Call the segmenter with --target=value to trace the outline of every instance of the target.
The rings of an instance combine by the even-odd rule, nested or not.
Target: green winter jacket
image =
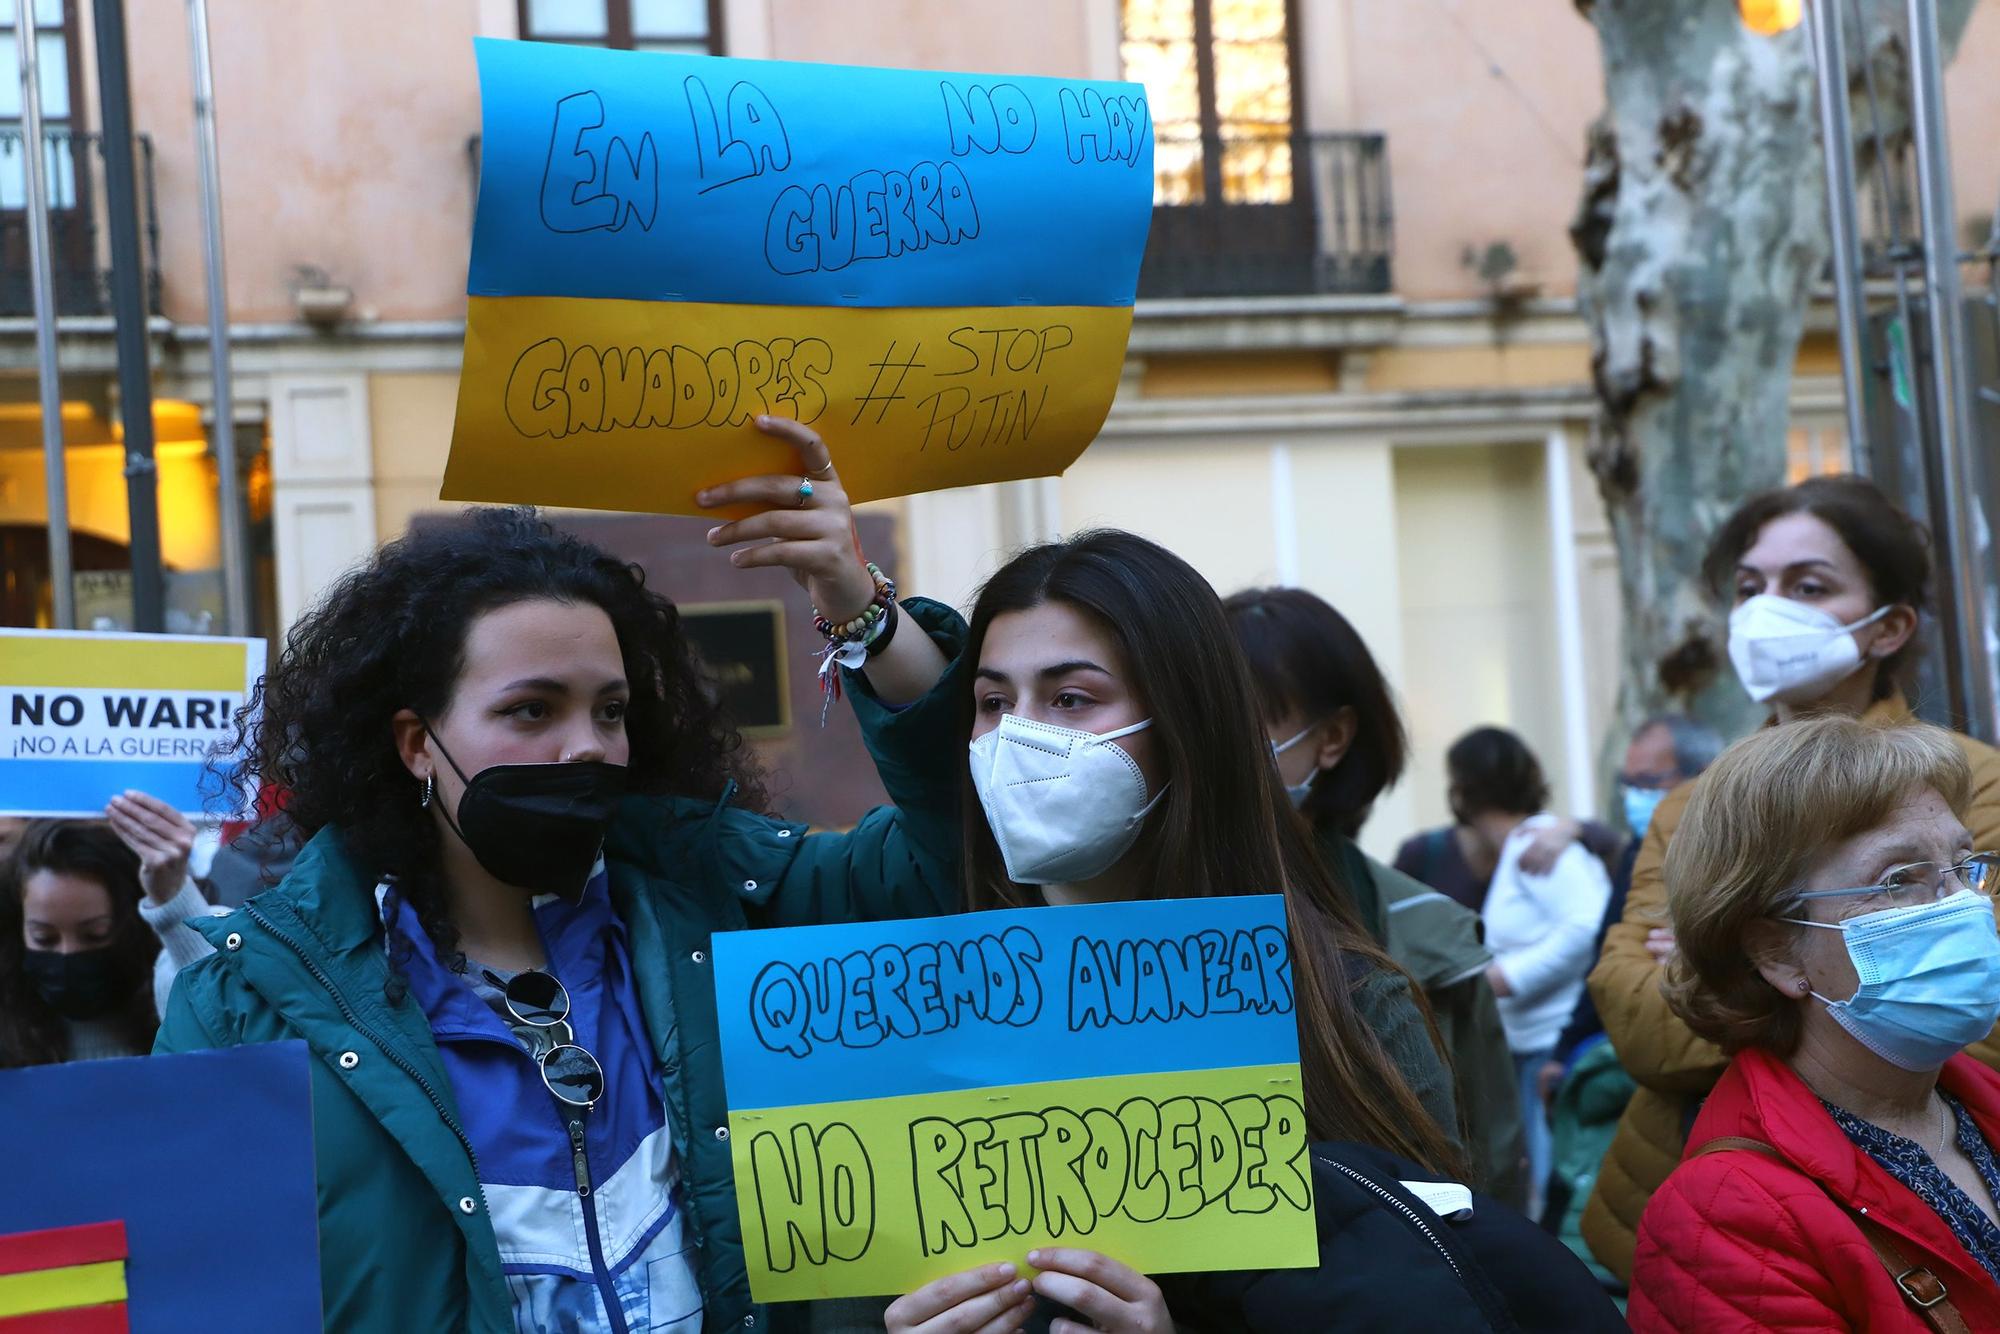
[[[313,1098],[325,1325],[337,1331],[460,1331],[513,1334],[512,1308],[472,1157],[432,1032],[415,1000],[387,1003],[388,965],[370,877],[348,859],[336,829],[314,837],[285,880],[232,915],[193,922],[219,952],[180,975],[154,1049],[169,1052],[301,1038],[314,1053]],[[604,851],[614,904],[623,923],[681,1168],[687,1218],[710,1330],[763,1330],[798,1313],[751,1303],[734,1190],[710,957],[712,933],[739,928],[935,915],[955,908],[959,764],[955,693],[963,688],[956,664],[922,702],[892,713],[852,678],[854,706],[893,806],[874,810],[849,834],[822,834],[716,802],[647,796],[626,799]],[[936,604],[911,603],[912,615],[953,659],[962,645],[963,622]]]
[[[1321,855],[1349,887],[1363,923],[1391,958],[1413,978],[1429,1003],[1452,1068],[1463,1141],[1484,1191],[1516,1207],[1524,1207],[1528,1196],[1523,1126],[1513,1064],[1492,989],[1484,974],[1492,958],[1482,943],[1480,917],[1450,898],[1367,856],[1350,840],[1334,831],[1315,831]]]

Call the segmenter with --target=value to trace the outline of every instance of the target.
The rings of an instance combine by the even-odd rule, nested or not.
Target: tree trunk
[[[1765,714],[1742,693],[1728,664],[1726,611],[1700,582],[1699,566],[1712,532],[1744,498],[1785,482],[1789,390],[1809,300],[1827,265],[1825,192],[1809,35],[1804,27],[1772,38],[1745,29],[1729,0],[1577,0],[1600,36],[1608,107],[1589,132],[1584,193],[1571,233],[1581,259],[1579,306],[1591,329],[1598,412],[1590,458],[1618,548],[1623,602],[1623,665],[1617,726],[1605,743],[1609,761],[1644,718],[1670,709],[1691,712],[1732,737],[1755,727]],[[1858,90],[1861,58],[1870,60],[1885,104],[1904,96],[1907,86],[1899,0],[1859,0],[1869,30],[1847,33]],[[1962,32],[1973,0],[1942,0],[1941,26],[1948,51]],[[1854,115],[1865,168],[1870,110],[1864,101]],[[1904,106],[1884,107],[1884,133],[1905,132]]]

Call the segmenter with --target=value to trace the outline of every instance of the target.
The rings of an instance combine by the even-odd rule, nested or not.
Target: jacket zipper
[[[458,1140],[466,1153],[476,1182],[479,1178],[476,1153],[467,1135],[428,1079],[414,1064],[395,1050],[371,1028],[365,1025],[333,981],[294,938],[278,927],[253,904],[245,903],[244,910],[249,917],[296,955],[312,977],[328,992],[348,1025],[365,1036],[395,1065],[414,1080],[425,1094],[442,1120]]]
[[[1427,1239],[1451,1268],[1462,1284],[1465,1280],[1464,1272],[1436,1232],[1408,1205],[1371,1179],[1344,1164],[1330,1158],[1317,1156],[1317,1160],[1337,1170],[1397,1210]]]
[[[630,1334],[603,1255],[597,1210],[593,1199],[582,1112],[572,1111],[567,1120],[577,1191],[584,1214],[589,1255],[592,1263],[594,1279],[614,1334]]]

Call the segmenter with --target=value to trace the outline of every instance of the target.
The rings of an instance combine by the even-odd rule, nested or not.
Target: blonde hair
[[[1799,1007],[1764,980],[1744,941],[1750,924],[1783,913],[1828,848],[1881,825],[1918,793],[1934,789],[1962,819],[1969,802],[1972,776],[1963,749],[1954,734],[1930,725],[1881,726],[1842,716],[1811,719],[1760,731],[1727,750],[1700,779],[1666,853],[1664,873],[1677,950],[1667,969],[1664,991],[1673,1010],[1696,1032],[1731,1053],[1752,1046],[1789,1056],[1799,1041]]]

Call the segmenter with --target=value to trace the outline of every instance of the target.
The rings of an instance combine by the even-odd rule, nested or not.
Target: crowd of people
[[[1924,532],[1865,481],[1817,480],[1750,500],[1719,529],[1706,570],[1729,615],[1729,661],[1770,724],[1732,747],[1692,718],[1663,714],[1634,729],[1606,824],[1561,818],[1530,747],[1502,728],[1476,728],[1447,753],[1451,825],[1414,836],[1386,866],[1356,842],[1378,797],[1403,777],[1411,745],[1390,683],[1356,629],[1329,603],[1297,588],[1218,593],[1173,552],[1128,532],[1094,531],[1017,553],[981,589],[969,618],[898,590],[858,553],[833,454],[809,428],[759,421],[798,452],[800,472],[718,485],[701,503],[740,514],[709,535],[737,566],[786,568],[808,590],[890,802],[844,832],[810,832],[773,810],[737,732],[714,700],[671,601],[630,566],[520,511],[488,510],[396,540],[337,583],[288,633],[241,740],[267,818],[197,885],[194,826],[145,793],[125,794],[97,821],[8,822],[0,893],[0,1067],[299,1039],[309,1044],[327,1328],[543,1331],[869,1328],[917,1332],[1427,1329],[1639,1330],[2000,1328],[2000,931],[2000,752],[1916,720],[1902,692],[1928,604]],[[890,1300],[757,1305],[746,1277],[708,951],[717,931],[1124,900],[1281,892],[1285,899],[1320,1252],[1317,1269],[1146,1275],[1122,1256],[1063,1246],[990,1261]],[[1412,1182],[1465,1182],[1481,1192],[1467,1222],[1412,1229],[1383,1211]],[[253,864],[258,886],[217,888]]]

